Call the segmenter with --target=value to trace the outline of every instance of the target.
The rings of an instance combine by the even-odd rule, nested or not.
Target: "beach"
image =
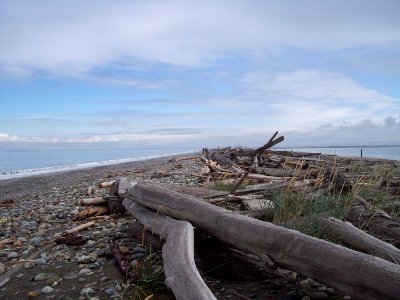
[[[110,248],[110,241],[117,241],[121,252],[137,255],[149,249],[142,249],[140,240],[131,236],[128,228],[134,221],[132,216],[127,213],[80,218],[85,208],[79,204],[82,199],[108,196],[108,188],[100,188],[98,183],[116,181],[125,176],[130,181],[140,181],[160,185],[176,191],[183,187],[193,188],[193,192],[220,193],[205,188],[205,162],[190,154],[192,158],[180,160],[175,158],[183,158],[188,155],[163,157],[85,169],[19,178],[0,181],[0,299],[7,299],[103,299],[113,299],[120,292],[119,287],[126,282],[126,278],[116,264],[114,255]],[[248,266],[239,270],[236,264],[232,270],[229,263],[218,276],[204,276],[204,280],[218,299],[243,299],[243,295],[251,299],[278,299],[291,295],[302,295],[314,299],[326,298],[333,299],[343,299],[343,293],[289,270],[272,270],[265,273],[258,273]],[[85,240],[82,245],[71,246],[55,243],[56,239],[61,237],[65,231],[88,222],[94,222],[91,226],[78,234]],[[238,261],[238,258],[209,248],[206,256],[220,264],[222,260],[229,262]],[[204,261],[197,259],[201,272],[207,274],[211,267],[204,267]],[[168,291],[156,299],[174,299],[173,295]],[[366,160],[370,166],[377,162],[383,165],[385,160]],[[346,159],[342,161],[364,162],[361,158]],[[222,207],[239,209],[228,204]],[[389,161],[391,165],[399,164],[395,161]],[[272,152],[267,155],[276,155]]]

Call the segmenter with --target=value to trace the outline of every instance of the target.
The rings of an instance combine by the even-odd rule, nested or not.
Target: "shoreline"
[[[54,189],[61,189],[69,187],[73,188],[77,185],[87,186],[99,181],[107,179],[107,176],[118,173],[122,173],[131,171],[135,169],[142,169],[149,171],[162,165],[168,162],[171,158],[183,156],[188,153],[175,154],[146,159],[114,164],[110,164],[86,168],[62,171],[16,178],[0,180],[0,202],[4,200],[21,197],[21,196],[28,195],[32,196]]]

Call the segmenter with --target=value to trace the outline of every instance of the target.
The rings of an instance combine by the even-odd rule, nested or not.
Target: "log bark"
[[[339,220],[332,217],[325,218],[320,216],[317,220],[319,228],[328,233],[333,234],[337,238],[354,249],[386,260],[400,265],[400,250],[392,245],[376,238],[357,228],[350,223]]]
[[[278,133],[278,130],[270,139],[266,144],[259,148],[253,151],[250,155],[250,156],[254,157],[258,155],[260,155],[268,149],[284,140],[284,138],[285,137],[281,136],[275,139]]]
[[[95,198],[86,198],[82,199],[79,201],[80,205],[85,206],[90,206],[103,205],[107,205],[107,201],[101,197],[97,197]]]
[[[159,235],[166,241],[162,251],[163,253],[164,268],[166,277],[166,285],[171,288],[176,298],[184,300],[191,299],[216,299],[203,280],[198,271],[195,265],[194,258],[194,234],[192,225],[188,222],[175,220],[155,213],[132,202],[126,198],[123,202],[124,208],[143,224]]]
[[[362,253],[288,229],[272,224],[254,219],[217,207],[195,198],[160,188],[156,186],[143,183],[137,183],[129,191],[127,197],[124,201],[126,205],[135,202],[146,207],[154,209],[172,217],[188,221],[232,247],[257,255],[267,254],[278,264],[286,268],[315,279],[322,283],[347,293],[355,299],[395,299],[398,295],[398,284],[400,280],[400,266],[376,257]]]
[[[391,243],[395,245],[396,247],[400,247],[400,222],[397,220],[392,218],[387,214],[380,210],[372,208],[372,205],[359,196],[355,196],[353,202],[352,206],[346,217],[348,221],[349,221],[357,226],[366,230],[370,233],[378,236],[386,241]]]

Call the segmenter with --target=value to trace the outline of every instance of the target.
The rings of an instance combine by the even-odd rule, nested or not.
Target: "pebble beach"
[[[129,224],[134,221],[129,214],[103,216],[86,220],[78,220],[77,216],[84,208],[79,205],[80,199],[105,195],[108,190],[97,187],[100,182],[116,180],[124,176],[131,180],[141,180],[160,184],[181,185],[201,188],[203,183],[196,174],[201,174],[204,164],[199,160],[183,160],[175,163],[169,156],[154,159],[73,171],[0,181],[0,299],[119,299],[119,285],[127,279],[117,266],[109,244],[112,239],[117,241],[123,254],[129,252],[132,259],[139,259],[145,250],[138,241],[129,236],[128,231]],[[342,299],[350,299],[331,288],[287,270],[280,270],[280,275],[256,280],[228,280],[224,277],[216,278],[205,275],[204,280],[218,299]],[[94,225],[80,233],[86,242],[82,245],[76,246],[58,245],[53,242],[64,232],[89,220],[94,221]],[[174,172],[174,176],[154,178],[154,174],[161,172]],[[154,299],[174,299],[170,292],[162,297]]]

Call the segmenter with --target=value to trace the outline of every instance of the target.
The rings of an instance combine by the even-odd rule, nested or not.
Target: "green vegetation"
[[[128,282],[117,285],[114,296],[121,300],[133,300],[156,299],[153,295],[167,293],[167,288],[164,282],[164,274],[161,254],[150,250],[143,259],[140,260],[136,266],[136,282],[132,283]]]

